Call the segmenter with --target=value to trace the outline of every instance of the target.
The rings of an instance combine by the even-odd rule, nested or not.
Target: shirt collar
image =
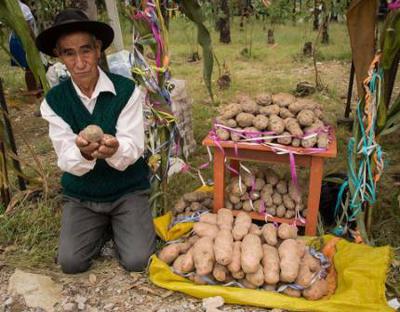
[[[114,86],[112,82],[105,73],[100,67],[98,67],[99,73],[99,77],[92,95],[89,99],[85,94],[83,94],[79,88],[71,78],[72,82],[72,83],[75,90],[80,98],[84,98],[89,100],[95,98],[97,98],[101,92],[110,92],[116,95],[115,87]]]

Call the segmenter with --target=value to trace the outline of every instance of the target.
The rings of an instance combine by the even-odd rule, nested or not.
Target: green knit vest
[[[92,114],[87,110],[77,94],[70,79],[66,80],[50,90],[46,96],[46,101],[56,114],[62,118],[71,127],[73,132],[77,134],[83,129],[90,124],[95,124],[101,127],[106,134],[116,135],[116,123],[121,112],[127,103],[133,92],[135,87],[131,80],[118,75],[107,74],[114,85],[116,91],[116,95],[110,92],[101,92],[97,99],[95,107]],[[99,202],[108,202],[113,201],[125,194],[132,191],[146,189],[150,187],[148,179],[149,172],[148,167],[142,156],[136,162],[123,171],[117,170],[109,166],[105,160],[97,159],[95,168],[82,176],[78,176],[65,172],[62,177],[61,182],[64,194],[70,196],[84,200]]]

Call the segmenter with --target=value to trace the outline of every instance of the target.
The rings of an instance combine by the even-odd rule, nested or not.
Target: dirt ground
[[[202,311],[202,300],[154,286],[148,279],[146,273],[128,273],[119,266],[116,260],[110,257],[105,257],[95,261],[93,268],[88,272],[72,276],[65,275],[55,270],[38,270],[24,269],[28,272],[42,274],[52,277],[54,281],[61,285],[63,301],[55,307],[55,311],[86,311],[90,312],[101,311],[126,311],[159,312]],[[8,312],[39,312],[43,310],[36,308],[27,308],[23,298],[19,296],[9,296],[8,291],[8,281],[15,269],[0,262],[0,311]],[[224,305],[223,311],[247,312],[254,311],[267,311],[266,309],[229,305]]]

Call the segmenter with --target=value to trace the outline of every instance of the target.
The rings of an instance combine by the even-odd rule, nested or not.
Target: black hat
[[[41,52],[51,56],[55,56],[54,51],[58,38],[62,35],[78,31],[84,31],[93,34],[97,39],[102,41],[102,50],[104,50],[112,43],[114,36],[113,29],[108,25],[104,23],[90,20],[83,11],[73,8],[62,10],[55,18],[53,26],[45,30],[38,35],[36,39],[36,45]]]

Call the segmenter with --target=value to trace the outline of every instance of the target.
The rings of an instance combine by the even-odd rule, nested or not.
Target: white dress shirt
[[[107,164],[118,170],[123,171],[143,155],[144,147],[143,106],[145,98],[145,93],[140,87],[136,87],[128,102],[121,112],[116,125],[116,134],[115,136],[119,143],[119,147],[116,153],[111,157],[106,159]],[[45,98],[41,104],[40,108],[42,117],[49,122],[49,136],[53,144],[56,153],[58,157],[58,165],[61,170],[77,176],[81,176],[93,169],[96,163],[96,159],[92,160],[88,160],[83,157],[75,142],[77,136],[66,122],[52,110]],[[113,84],[104,72],[99,68],[99,78],[92,95],[90,98],[83,94],[76,84],[72,81],[74,88],[82,102],[89,112],[92,114],[98,97],[101,92],[112,92],[115,96],[116,92]]]

